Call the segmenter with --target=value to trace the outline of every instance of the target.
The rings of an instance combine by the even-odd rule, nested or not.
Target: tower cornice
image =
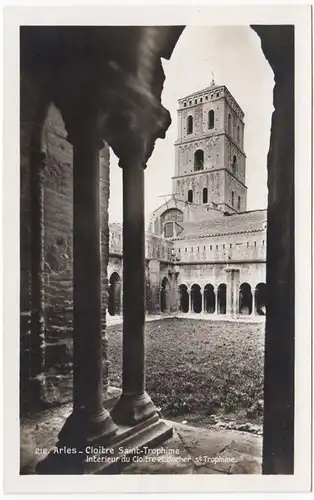
[[[247,190],[247,186],[241,181],[239,179],[235,174],[226,167],[214,167],[209,169],[204,169],[176,176],[172,176],[171,179],[175,180],[178,179],[195,176],[210,173],[212,172],[225,171],[232,177],[242,186]]]
[[[228,132],[224,130],[221,130],[217,132],[212,132],[200,134],[196,135],[192,137],[180,139],[177,139],[174,143],[175,146],[178,146],[202,140],[211,138],[216,136],[220,136],[224,135],[229,139],[242,155],[246,158],[246,155],[244,151],[232,137]]]
[[[236,112],[241,120],[242,121],[244,116],[244,112],[229,90],[225,85],[215,85],[213,86],[209,86],[201,90],[194,92],[183,97],[178,99],[178,104],[184,104],[185,101],[190,100],[197,98],[202,97],[206,94],[219,92],[222,91],[224,92],[224,95],[219,95],[218,97],[214,96],[210,101],[214,101],[225,98],[227,101]],[[197,102],[197,103],[190,104],[186,107],[179,107],[178,111],[190,109],[196,106],[200,106],[201,103]],[[205,102],[210,102],[209,100]]]

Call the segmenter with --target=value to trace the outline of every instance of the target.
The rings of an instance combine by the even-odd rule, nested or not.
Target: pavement
[[[130,462],[122,469],[121,474],[261,474],[262,450],[262,436],[243,431],[222,429],[209,425],[205,428],[192,426],[170,421],[165,421],[173,427],[173,437],[167,440],[163,445],[148,450],[144,455],[131,457]],[[65,420],[72,410],[72,404],[68,403],[57,407],[53,407],[21,419],[21,474],[34,474],[36,465],[45,455],[43,449],[50,449],[57,443],[57,436]],[[108,397],[112,399],[117,397],[119,390],[115,388],[110,388]]]
[[[188,319],[208,321],[216,321],[243,323],[264,323],[266,316],[261,316],[257,315],[253,316],[245,316],[240,315],[236,317],[232,317],[225,315],[214,314],[196,313],[161,313],[163,314],[150,315],[146,315],[145,322],[156,321],[166,319],[171,319],[175,318],[184,319]],[[106,317],[106,322],[107,326],[115,325],[123,323],[123,319],[122,315],[110,316],[109,313]]]

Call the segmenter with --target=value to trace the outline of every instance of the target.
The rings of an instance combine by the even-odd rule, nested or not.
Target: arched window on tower
[[[232,114],[228,113],[228,133],[231,134],[231,126],[232,128],[231,119],[231,115]]]
[[[208,127],[209,129],[213,129],[214,127],[214,110],[210,110],[208,114]]]
[[[194,171],[204,170],[204,151],[200,149],[199,149],[195,152],[194,157]]]
[[[205,187],[203,190],[203,204],[206,204],[208,201],[208,189]]]
[[[233,175],[234,174],[238,173],[237,172],[237,158],[235,154],[233,157],[232,168]]]
[[[191,134],[193,131],[193,118],[190,114],[190,116],[188,116],[187,123],[187,134]]]
[[[237,129],[237,142],[240,143],[240,127],[238,124]]]
[[[232,192],[231,203],[233,207],[234,205],[234,200],[235,194],[233,190]]]
[[[191,189],[189,190],[188,191],[188,202],[193,203],[193,190]]]
[[[241,199],[239,195],[238,197],[238,210],[240,210],[241,206]]]

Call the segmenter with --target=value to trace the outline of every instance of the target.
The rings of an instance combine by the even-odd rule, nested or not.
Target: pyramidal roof
[[[215,90],[219,88],[224,88],[222,87],[228,88],[224,86],[226,85],[217,85],[214,80],[215,79],[212,79],[211,84],[203,89],[198,90],[191,93],[183,97],[178,99],[178,101],[180,101],[201,93],[208,92]]]

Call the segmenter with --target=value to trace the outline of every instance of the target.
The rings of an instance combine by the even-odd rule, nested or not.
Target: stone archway
[[[117,272],[113,272],[109,280],[109,292],[108,307],[108,311],[109,315],[113,316],[118,315],[121,313],[121,279],[118,273]]]
[[[202,297],[201,288],[198,284],[194,284],[191,288],[191,311],[195,313],[201,313],[202,311]]]
[[[264,316],[266,315],[267,292],[267,288],[265,283],[258,283],[255,289],[255,311],[257,315]]]
[[[204,289],[204,312],[207,313],[211,314],[215,313],[215,299],[216,299],[213,285],[209,284],[207,284]]]
[[[189,311],[189,295],[187,287],[185,284],[181,284],[179,287],[180,305],[180,311],[186,313],[190,312]]]
[[[243,283],[240,285],[239,294],[239,313],[243,315],[250,315],[252,312],[252,297],[251,286],[247,283]]]
[[[218,286],[217,297],[217,313],[220,314],[226,314],[227,291],[227,287],[226,284],[221,284]]]
[[[170,312],[170,284],[167,278],[165,277],[162,281],[161,285],[160,300],[160,310],[162,313],[166,312]]]
[[[284,473],[293,474],[294,386],[294,231],[294,56],[294,26],[261,26],[252,27],[260,36],[264,53],[274,71],[275,84],[274,95],[274,110],[272,122],[271,145],[268,157],[268,169],[269,201],[267,247],[267,265],[268,275],[267,282],[270,294],[266,332],[265,365],[265,395],[263,469],[264,473]],[[94,349],[90,350],[91,354],[100,352],[99,345],[98,327],[88,333],[92,338]],[[87,353],[85,365],[92,367],[96,356],[91,356]],[[138,331],[137,339],[143,340],[143,328],[130,328],[129,331]],[[127,296],[132,296],[132,287],[134,283],[130,278]],[[76,289],[88,300],[88,294],[84,296],[84,285]],[[99,248],[99,244],[89,248],[89,254],[93,256],[93,248]],[[90,263],[91,268],[96,259],[88,259],[84,264]],[[85,240],[93,242],[97,239],[94,235],[89,240],[84,234]],[[95,383],[91,389],[91,394],[96,394]],[[81,144],[74,143],[75,149],[80,148]],[[83,317],[82,325],[86,319],[82,313],[78,320]],[[89,175],[93,182],[97,175]],[[96,315],[91,309],[91,320]],[[280,373],[278,376],[278,364],[280,360]],[[128,366],[138,366],[133,361]],[[123,152],[125,152],[125,141],[123,141]],[[74,87],[70,81],[70,91]],[[100,376],[96,387],[99,388]],[[87,209],[84,205],[84,217]],[[75,158],[82,158],[78,153]],[[98,272],[90,274],[98,276]],[[133,326],[134,321],[128,321]],[[59,57],[53,59],[58,62]]]

